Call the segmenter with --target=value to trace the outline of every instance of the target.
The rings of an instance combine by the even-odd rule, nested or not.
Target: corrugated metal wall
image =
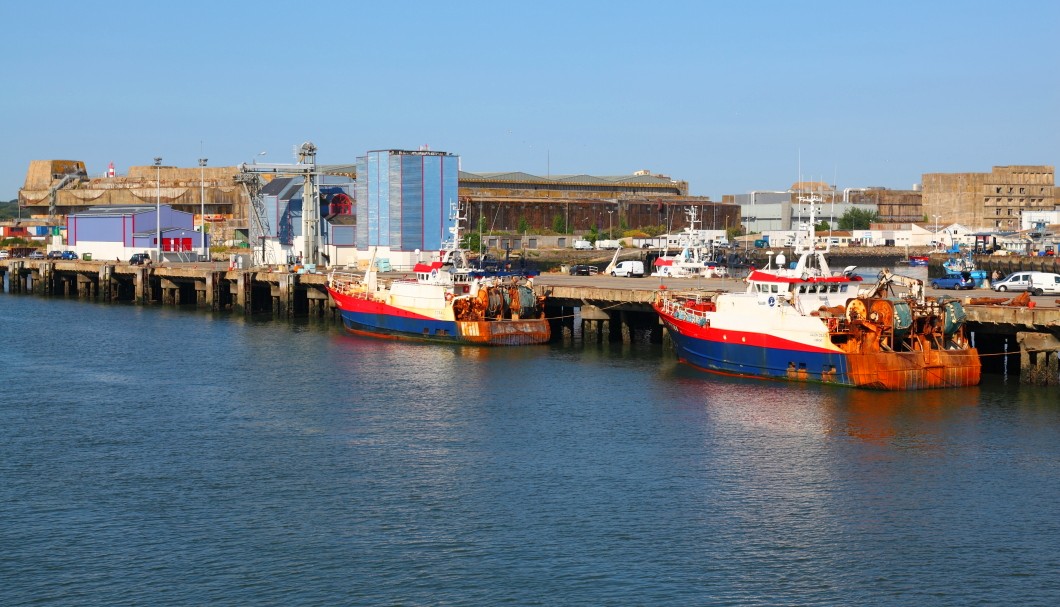
[[[392,233],[397,232],[398,247],[402,250],[414,250],[422,247],[424,228],[423,217],[426,197],[424,190],[425,179],[423,157],[404,156],[400,158],[400,181],[401,187],[400,214],[400,220],[391,227]]]
[[[440,249],[454,221],[450,216],[450,205],[457,200],[459,167],[458,156],[442,153],[425,153],[394,151],[375,151],[358,160],[357,203],[357,242],[359,247],[388,246],[393,250],[412,251],[418,249],[425,251]]]
[[[337,246],[351,246],[355,245],[355,233],[354,226],[338,225],[331,225],[331,238],[330,243]]]

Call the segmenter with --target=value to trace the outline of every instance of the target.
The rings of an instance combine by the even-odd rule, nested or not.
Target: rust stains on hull
[[[520,319],[516,320],[482,321],[457,321],[458,328],[461,340],[469,343],[481,345],[527,345],[547,343],[551,336],[549,322],[545,319]]]
[[[980,382],[981,366],[976,349],[970,348],[965,350],[913,352],[895,352],[855,353],[847,354],[849,378],[854,386],[886,390],[911,390],[975,386]]]

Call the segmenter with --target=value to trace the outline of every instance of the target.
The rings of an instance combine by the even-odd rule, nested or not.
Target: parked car
[[[599,272],[599,268],[597,266],[580,264],[571,266],[568,273],[573,276],[586,276],[595,275]]]
[[[10,253],[6,250],[0,250],[0,259],[7,259],[10,257]]]
[[[60,258],[64,260],[77,260],[78,256],[76,252],[72,251],[63,251]]]
[[[29,259],[45,259],[46,257],[44,253],[39,250],[33,250],[28,256]]]
[[[142,265],[150,261],[150,256],[146,253],[134,253],[131,257],[129,261],[130,265]]]
[[[969,272],[947,272],[943,277],[932,279],[931,286],[937,289],[971,289],[975,287],[975,282]]]
[[[46,259],[62,259],[62,251],[54,250],[56,251],[49,251],[46,255]]]
[[[1026,291],[1030,289],[1033,272],[1015,272],[992,284],[992,288],[996,291],[1002,292],[1009,291]]]

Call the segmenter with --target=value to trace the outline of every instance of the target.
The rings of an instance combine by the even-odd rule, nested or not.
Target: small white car
[[[1032,272],[1023,271],[1013,273],[1006,277],[992,284],[992,289],[999,292],[1014,291],[1029,291],[1031,283]]]

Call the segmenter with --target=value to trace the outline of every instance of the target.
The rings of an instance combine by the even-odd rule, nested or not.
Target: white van
[[[575,240],[573,243],[573,248],[576,250],[592,250],[593,248],[592,243],[586,240]]]
[[[644,266],[643,261],[635,260],[620,261],[611,272],[611,276],[638,277],[644,277]]]
[[[1030,291],[1034,295],[1052,294],[1053,295],[1060,294],[1060,274],[1034,272],[1031,277]]]

